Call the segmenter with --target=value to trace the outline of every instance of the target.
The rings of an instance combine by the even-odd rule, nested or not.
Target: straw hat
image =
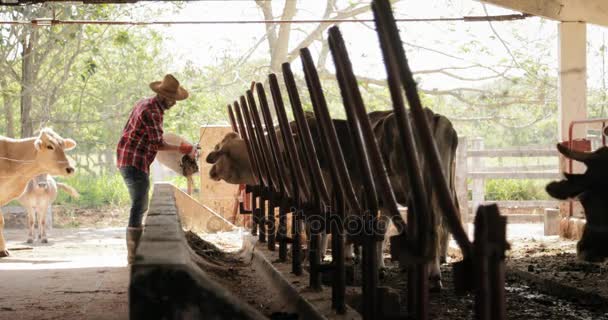
[[[168,74],[164,76],[163,81],[156,81],[149,84],[150,88],[155,92],[164,96],[177,100],[183,100],[189,97],[189,93],[182,87],[181,87],[179,82],[172,74]]]

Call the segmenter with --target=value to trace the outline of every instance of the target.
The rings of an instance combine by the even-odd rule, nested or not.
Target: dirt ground
[[[507,253],[506,265],[508,269],[506,287],[507,311],[508,319],[540,320],[545,319],[585,320],[608,319],[608,287],[606,283],[608,279],[608,267],[607,263],[591,264],[575,260],[575,241],[562,241],[556,237],[544,237],[542,224],[510,224],[508,228],[508,237],[512,248]],[[440,293],[430,293],[431,310],[430,319],[445,320],[473,319],[474,296],[470,294],[459,296],[454,293],[451,263],[461,259],[455,250],[451,250],[452,254],[448,259],[448,263],[442,266],[442,273],[444,288]],[[268,315],[270,310],[263,302],[267,297],[258,294],[251,287],[256,284],[248,269],[240,263],[228,264],[235,267],[235,272],[229,277],[219,277],[218,280],[240,297]],[[381,285],[391,287],[399,293],[401,300],[401,312],[406,312],[405,303],[407,292],[406,272],[402,271],[396,263],[390,262],[387,255],[387,273],[381,280]],[[350,295],[347,300],[354,302],[358,299]],[[350,288],[348,292],[357,291]]]
[[[561,240],[557,237],[543,237],[541,224],[513,224],[508,226],[508,239],[512,249],[507,252],[506,265],[507,269],[506,298],[508,319],[524,318],[528,320],[555,319],[584,320],[608,319],[608,289],[605,284],[608,279],[608,267],[605,263],[593,264],[577,261],[575,257],[576,242]],[[430,319],[472,319],[474,299],[472,294],[460,296],[454,294],[451,263],[442,265],[442,276],[445,289],[439,293],[430,293],[431,309]],[[406,289],[407,283],[404,279],[406,275],[395,263],[389,263],[387,276],[381,280],[382,284],[398,289],[402,299],[406,299]],[[448,261],[456,261],[462,258],[457,254],[452,254]],[[598,297],[592,296],[597,293]]]
[[[128,319],[128,284],[129,274],[126,264],[126,250],[124,236],[124,227],[99,229],[83,228],[54,228],[49,234],[49,244],[42,244],[38,242],[31,245],[25,243],[27,236],[26,230],[12,229],[4,230],[11,256],[0,259],[0,320],[49,319]]]

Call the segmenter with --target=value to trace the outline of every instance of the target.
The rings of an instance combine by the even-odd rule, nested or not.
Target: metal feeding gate
[[[362,315],[364,319],[376,319],[381,314],[384,290],[378,287],[377,243],[383,240],[385,231],[380,223],[379,210],[389,215],[400,234],[391,239],[391,253],[408,271],[407,305],[409,316],[418,319],[428,319],[429,306],[427,265],[430,260],[428,234],[435,223],[431,213],[429,196],[425,192],[425,181],[431,181],[449,229],[462,251],[464,259],[454,265],[455,289],[460,292],[475,292],[475,319],[505,319],[504,270],[504,255],[506,248],[506,219],[500,215],[496,206],[480,206],[475,223],[475,243],[470,242],[460,222],[459,213],[443,175],[436,144],[429,128],[405,54],[389,1],[375,0],[372,5],[387,74],[393,109],[397,122],[408,174],[402,176],[402,184],[411,186],[412,196],[408,210],[407,224],[400,214],[381,154],[373,133],[339,27],[330,27],[328,40],[347,117],[347,123],[356,159],[348,166],[331,118],[316,69],[307,47],[300,51],[306,83],[314,111],[314,118],[303,111],[297,86],[289,64],[282,64],[283,78],[295,120],[289,124],[277,76],[271,73],[267,78],[279,125],[275,130],[264,86],[259,82],[227,108],[233,129],[245,140],[256,183],[245,188],[253,197],[253,232],[258,234],[260,242],[268,242],[268,250],[275,250],[275,241],[279,242],[279,260],[286,261],[288,245],[291,245],[292,274],[302,275],[302,229],[308,228],[309,287],[320,291],[322,273],[329,272],[332,276],[332,307],[340,314],[345,312],[346,266],[344,256],[345,232],[357,246],[362,246]],[[324,232],[332,235],[332,261],[328,264],[321,263],[320,238]],[[421,160],[430,164],[431,179],[423,179],[419,164]],[[351,217],[358,217],[358,228],[346,229],[345,222]],[[287,237],[287,215],[292,212],[292,237]],[[279,225],[275,228],[275,210],[279,207]],[[416,144],[413,137],[414,129],[419,133],[420,143]],[[404,95],[410,106],[411,113],[406,110]]]
[[[443,175],[436,142],[431,134],[406,57],[389,0],[373,0],[372,9],[386,69],[389,88],[407,173],[400,176],[401,182],[412,190],[407,219],[401,216],[391,183],[362,98],[343,38],[338,27],[330,27],[328,41],[347,118],[345,123],[352,146],[347,159],[328,108],[316,68],[307,47],[300,51],[306,84],[312,103],[314,117],[304,112],[295,79],[288,63],[282,64],[282,75],[295,121],[289,122],[278,79],[273,73],[267,77],[279,127],[276,131],[264,86],[260,83],[255,84],[227,109],[234,130],[244,140],[254,173],[255,184],[245,187],[253,199],[252,212],[240,211],[253,216],[253,233],[273,252],[279,243],[279,261],[285,261],[291,245],[292,274],[304,275],[302,248],[303,231],[307,229],[308,285],[312,290],[322,290],[322,274],[331,273],[331,305],[337,314],[347,314],[346,289],[345,237],[362,247],[362,283],[361,312],[364,319],[382,319],[387,290],[379,287],[378,244],[386,237],[382,217],[393,220],[399,234],[391,239],[391,254],[408,272],[407,315],[395,315],[417,319],[429,319],[429,289],[427,265],[432,258],[429,238],[436,222],[430,204],[429,188],[436,192],[443,216],[463,255],[463,260],[453,265],[455,289],[460,292],[473,292],[475,296],[475,319],[506,319],[504,253],[508,246],[506,239],[506,220],[495,205],[479,207],[475,221],[475,242],[471,243],[460,222],[459,211]],[[202,205],[168,184],[156,184],[146,222],[146,228],[131,271],[129,294],[131,319],[190,319],[213,318],[236,319],[264,319],[260,312],[235,297],[202,271],[184,234],[184,228],[194,230],[207,226],[210,219],[219,221],[221,226],[230,229],[232,225],[214,212],[201,218]],[[323,234],[332,234],[332,259],[330,263],[322,263],[321,238]],[[431,179],[422,176],[421,163],[429,163]],[[251,254],[253,263],[263,264],[264,259],[255,252]],[[287,213],[292,213],[291,236],[287,232]],[[274,225],[277,207],[279,211],[278,227]],[[273,282],[287,281],[268,277]],[[406,98],[411,112],[404,107]],[[301,312],[300,318],[312,319]],[[414,131],[421,138],[415,142]],[[268,262],[264,268],[273,269]],[[284,295],[293,302],[292,295]],[[359,222],[352,226],[347,221]],[[275,295],[273,299],[286,299]]]

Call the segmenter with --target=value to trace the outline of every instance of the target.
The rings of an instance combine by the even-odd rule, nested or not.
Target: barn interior
[[[168,132],[183,134],[201,150],[186,171],[182,156],[158,158],[151,170],[153,185],[143,235],[133,264],[127,266],[124,239],[124,207],[103,208],[113,225],[81,227],[74,213],[101,221],[86,209],[71,209],[71,221],[49,209],[45,213],[50,242],[25,241],[26,213],[20,204],[2,204],[9,257],[0,258],[0,319],[516,319],[608,319],[608,281],[602,243],[606,228],[603,169],[606,135],[605,32],[608,25],[608,3],[602,0],[487,0],[439,1],[421,9],[412,1],[246,1],[88,1],[0,0],[0,53],[4,59],[0,87],[6,116],[0,130],[34,134],[35,125],[55,125],[82,141],[113,167],[114,139],[135,99],[144,95],[150,74],[142,71],[168,55],[177,56],[175,64],[158,67],[179,70],[196,101],[183,103],[165,123]],[[74,27],[78,32],[61,36],[73,39],[118,31],[107,41],[118,48],[109,62],[96,58],[98,46],[82,47],[83,63],[66,67],[75,42],[47,51],[35,37],[61,42],[62,38],[45,38],[44,31]],[[96,82],[105,64],[116,66],[104,80],[142,82],[127,95],[103,104],[127,105],[121,111],[87,114],[85,102],[118,89]],[[108,137],[81,129],[104,120]],[[53,59],[28,78],[24,74],[46,54]],[[51,81],[79,83],[77,92],[56,87],[55,97]],[[556,197],[549,184],[576,188],[565,197]],[[167,49],[156,45],[154,32],[171,34]],[[131,65],[131,58],[149,52],[148,65]],[[248,177],[236,173],[239,155],[246,159]],[[75,105],[66,111],[52,111],[56,102]],[[50,93],[42,98],[27,92],[29,87]],[[23,120],[23,109],[31,108],[35,119]],[[228,136],[238,143],[240,155],[225,141]],[[147,50],[129,51],[125,47],[148,44]],[[151,28],[153,36],[141,36],[140,28]],[[126,14],[113,16],[108,10],[116,7]],[[77,110],[76,120],[60,120]],[[446,77],[456,82],[445,88]],[[194,82],[210,73],[209,80]],[[53,226],[68,220],[72,225]]]

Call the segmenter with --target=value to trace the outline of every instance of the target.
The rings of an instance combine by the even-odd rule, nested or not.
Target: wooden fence
[[[505,149],[485,149],[483,138],[460,138],[456,162],[456,186],[459,201],[461,208],[468,208],[468,211],[463,210],[463,220],[472,222],[472,218],[466,217],[472,212],[476,212],[478,206],[490,203],[495,203],[507,213],[509,208],[518,208],[524,210],[555,208],[559,207],[559,202],[552,200],[539,200],[517,201],[513,200],[501,201],[487,201],[485,191],[486,180],[495,179],[558,179],[562,176],[559,171],[558,158],[559,154],[554,146],[546,147],[525,147]],[[496,165],[488,165],[488,158],[555,158],[554,164],[525,164],[517,166],[511,165],[502,166]],[[543,215],[509,215],[510,222],[542,222]],[[471,196],[468,195],[471,190]]]

